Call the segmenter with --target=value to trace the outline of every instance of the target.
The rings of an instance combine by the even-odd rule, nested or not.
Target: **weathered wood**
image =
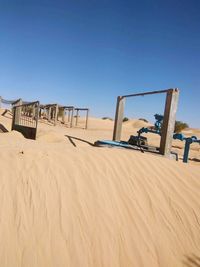
[[[58,109],[58,104],[55,105],[54,116],[54,125],[58,124],[57,123],[58,113],[59,107]]]
[[[78,121],[79,111],[77,108],[76,113],[76,125],[75,123],[76,127],[78,125]]]
[[[68,109],[68,122],[70,122],[71,109]]]
[[[177,89],[169,89],[167,92],[166,99],[164,116],[162,129],[161,130],[160,152],[163,155],[167,157],[169,157],[170,156],[172,143],[174,130],[175,125],[176,115],[178,104],[179,94],[179,90]]]
[[[22,99],[19,99],[15,104],[16,109],[15,118],[15,124],[19,124],[18,125],[20,124],[21,112]]]
[[[51,119],[51,108],[50,106],[47,110],[48,116],[48,121],[52,120]]]
[[[119,96],[118,95],[116,108],[115,121],[113,135],[113,141],[120,141],[121,137],[122,126],[124,113],[125,99],[124,97]]]
[[[62,121],[64,125],[65,123],[65,108],[63,108],[62,111]]]
[[[89,114],[89,110],[88,108],[86,115],[86,120],[85,129],[89,128],[88,127],[88,122]]]
[[[31,102],[27,104],[22,104],[22,101],[19,101],[14,104],[13,109],[12,130],[15,130],[21,132],[24,136],[25,137],[31,139],[36,139],[37,127],[38,123],[39,107],[39,101],[33,102]],[[33,119],[33,116],[33,108],[35,111],[35,115]],[[19,117],[19,112],[21,112],[20,116]],[[31,115],[30,113],[31,111]],[[20,117],[21,115],[21,119]]]
[[[35,106],[33,106],[32,109],[32,117],[35,118],[36,114]]]
[[[43,108],[39,107],[39,118],[41,118],[42,114],[42,109]]]
[[[122,97],[128,98],[129,97],[143,96],[156,94],[167,93],[168,89],[166,89],[164,90],[152,91],[141,93],[132,94],[128,95],[123,95]]]
[[[74,108],[72,108],[71,111],[71,119],[70,126],[72,129],[73,125],[74,113]]]

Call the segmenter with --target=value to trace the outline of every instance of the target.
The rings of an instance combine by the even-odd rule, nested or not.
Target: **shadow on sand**
[[[5,125],[0,124],[0,133],[4,133],[9,132],[4,126]]]
[[[6,118],[12,119],[12,112],[10,110],[6,109],[5,110],[1,115],[5,117]]]
[[[74,141],[74,140],[81,141],[81,142],[89,144],[91,146],[96,146],[94,144],[88,141],[77,137],[66,135],[65,135],[69,140],[74,147],[78,147],[77,146]]]
[[[194,158],[189,158],[190,161],[196,162],[200,162],[200,159]]]
[[[185,256],[185,260],[183,262],[184,266],[189,267],[200,267],[200,257],[197,256],[193,254],[190,256]]]

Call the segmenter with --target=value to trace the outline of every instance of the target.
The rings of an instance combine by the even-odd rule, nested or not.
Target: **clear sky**
[[[22,1],[6,0],[0,0],[0,93],[4,98],[13,99],[21,97],[25,100],[39,100],[43,103],[56,102],[60,104],[90,107],[93,116],[114,116],[116,96],[130,93],[179,87],[181,92],[177,119],[188,122],[192,127],[200,127],[200,0],[194,0],[109,0],[53,0],[26,0]],[[145,117],[152,120],[155,112],[162,113],[163,97],[156,96],[128,100],[125,114],[129,117]]]

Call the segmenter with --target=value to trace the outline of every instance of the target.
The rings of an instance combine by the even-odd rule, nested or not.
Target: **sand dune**
[[[128,127],[126,126],[136,128],[138,129],[143,127],[147,127],[151,126],[151,124],[147,122],[140,120],[135,119],[131,119],[125,122],[123,122],[123,126]]]
[[[140,266],[157,267],[185,266],[196,267],[200,265],[200,165],[184,164],[141,152],[119,149],[97,148],[92,146],[93,141],[103,138],[109,139],[112,135],[112,123],[93,118],[90,122],[90,127],[88,131],[78,128],[72,129],[62,126],[51,126],[44,124],[39,124],[38,140],[34,141],[25,139],[21,134],[16,132],[0,133],[1,160],[0,191],[0,266],[7,267],[62,267],[66,266],[75,267],[130,267],[136,267]],[[8,119],[0,118],[0,123],[9,123]],[[133,129],[126,130],[126,134]]]

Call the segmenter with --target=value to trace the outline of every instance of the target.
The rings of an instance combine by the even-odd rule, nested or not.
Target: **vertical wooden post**
[[[35,104],[32,108],[32,118],[34,119],[36,115],[36,109]]]
[[[36,133],[37,133],[38,119],[39,121],[40,114],[39,114],[41,111],[40,103],[38,101],[38,103],[34,105],[36,117],[35,115],[36,126],[35,124],[36,129]],[[36,136],[35,134],[35,138],[36,140]]]
[[[18,106],[22,105],[22,99],[18,99],[20,100],[14,105],[16,106],[15,113],[15,119],[14,123],[18,125],[20,124],[21,111],[21,107]]]
[[[55,118],[55,108],[56,107],[52,106],[51,111],[51,119],[54,120]]]
[[[52,120],[51,119],[51,107],[49,105],[48,110],[48,121]]]
[[[54,125],[58,124],[57,123],[58,113],[58,104],[56,104],[55,107],[55,111],[54,116],[55,114],[54,119]]]
[[[88,121],[89,113],[89,109],[87,109],[86,114],[86,120],[85,129],[89,128],[88,127]]]
[[[76,125],[75,123],[76,127],[78,125],[78,121],[79,111],[77,108],[76,113]]]
[[[2,106],[2,97],[0,95],[0,110]]]
[[[42,114],[42,109],[43,108],[39,107],[39,118],[41,118]]]
[[[70,116],[71,110],[72,109],[68,108],[68,123],[70,120]]]
[[[65,108],[63,108],[62,113],[62,121],[64,125],[65,123]]]
[[[73,123],[74,113],[74,108],[72,108],[71,111],[71,118],[70,127],[72,128],[73,127]]]
[[[113,141],[120,141],[121,137],[122,126],[124,113],[125,99],[124,97],[119,96],[118,95],[116,108],[115,121],[113,135]]]
[[[172,143],[174,131],[176,116],[177,109],[178,105],[179,94],[179,90],[177,88],[175,89],[169,89],[166,96],[165,111],[164,115],[163,124],[161,131],[160,151],[161,154],[167,157],[169,157],[170,156]]]

